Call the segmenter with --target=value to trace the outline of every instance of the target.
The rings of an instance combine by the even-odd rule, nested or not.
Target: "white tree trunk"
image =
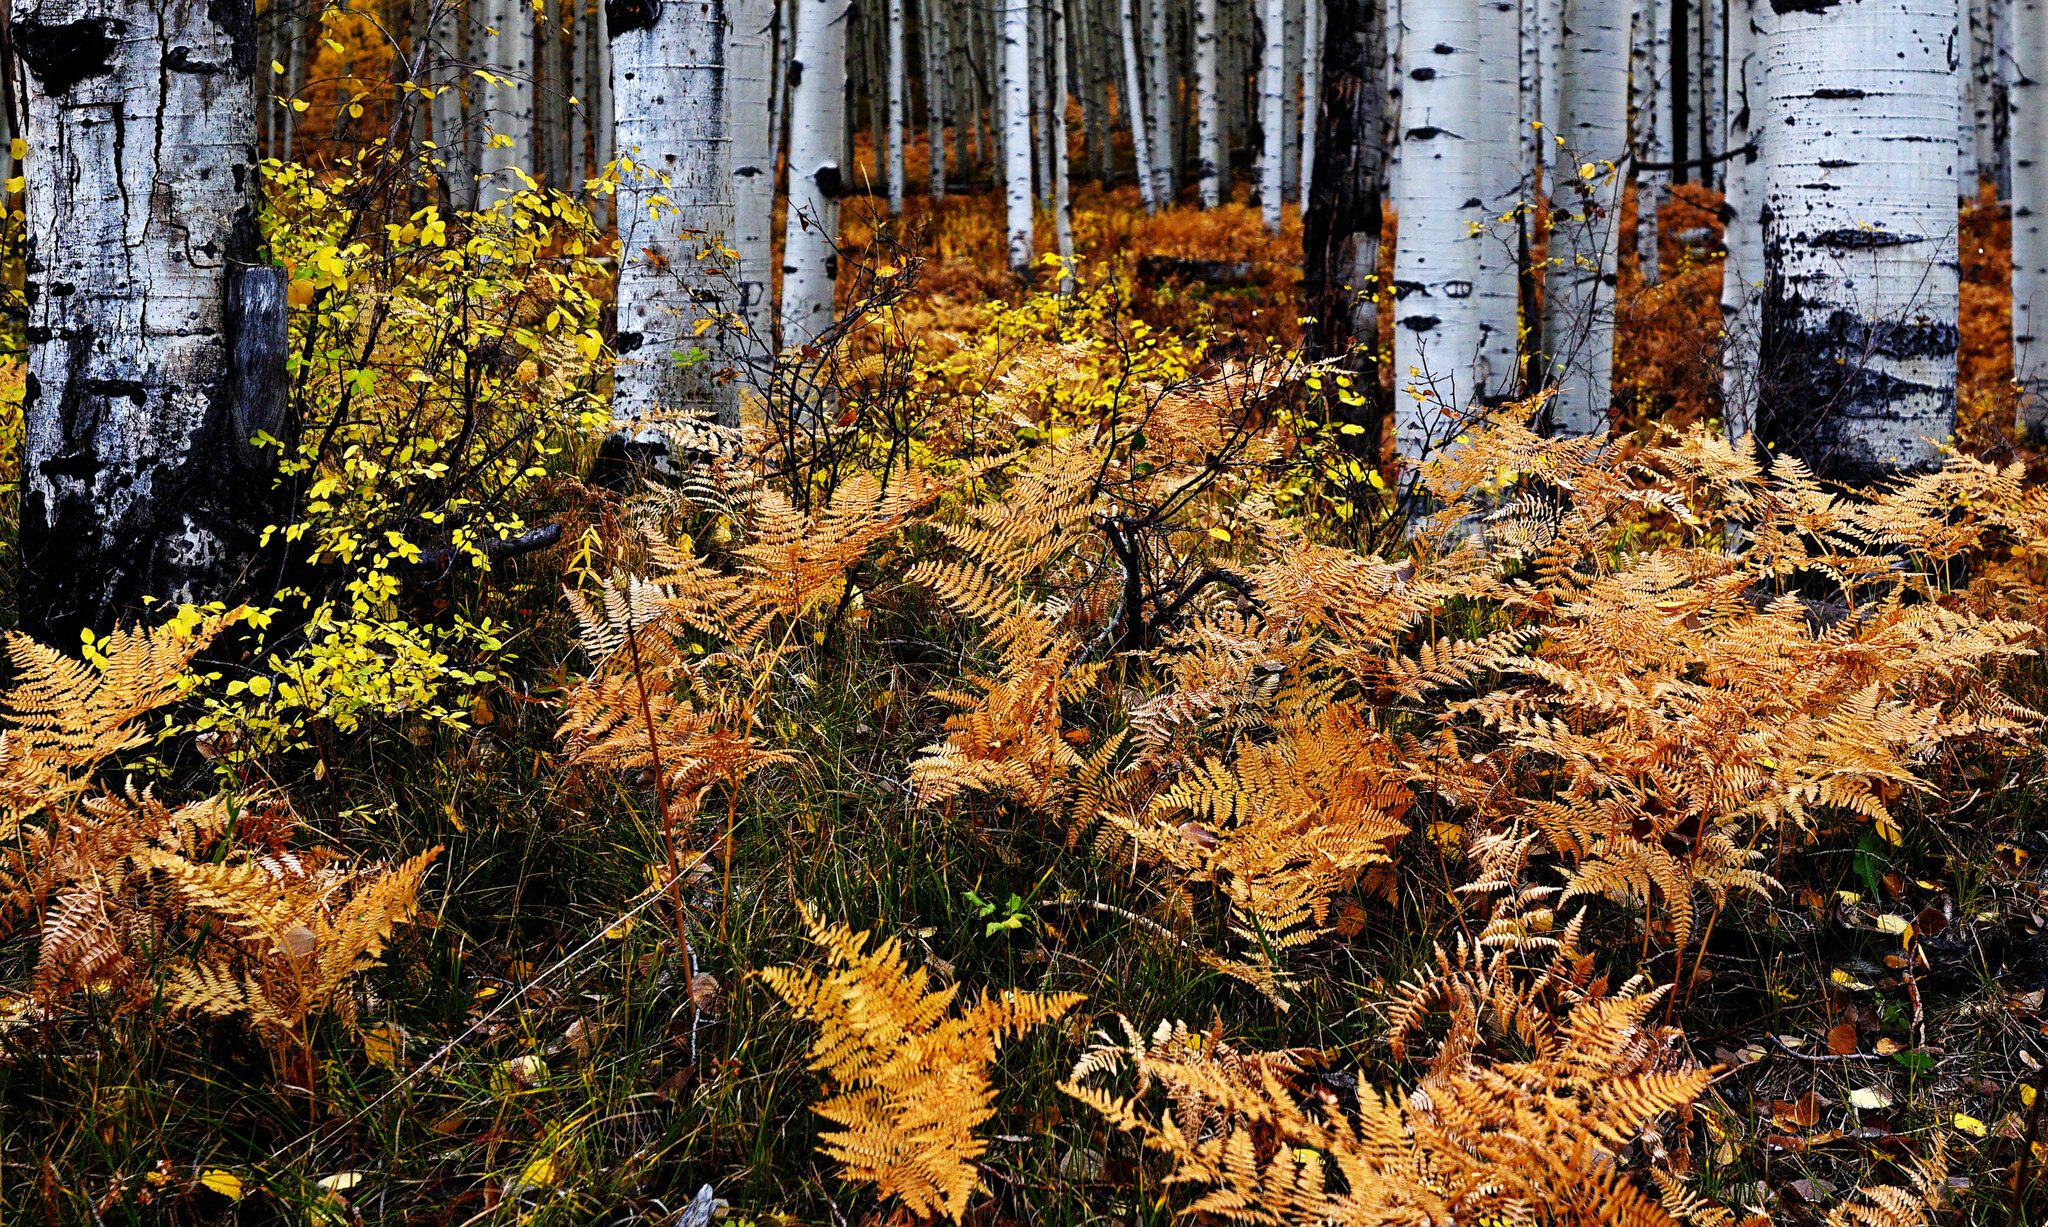
[[[1629,10],[1621,0],[1566,0],[1558,102],[1560,137],[1551,185],[1551,233],[1545,297],[1544,334],[1546,379],[1557,389],[1549,409],[1554,430],[1562,435],[1587,435],[1606,430],[1609,420],[1613,342],[1613,293],[1621,186],[1628,155],[1628,104]]]
[[[777,110],[773,101],[776,0],[727,0],[730,20],[726,48],[726,129],[731,151],[731,245],[737,253],[735,309],[750,341],[743,349],[758,364],[774,354],[774,315],[769,297],[773,283],[773,212],[777,181],[773,135]]]
[[[922,0],[921,19],[922,67],[925,100],[928,155],[928,194],[935,201],[944,199],[946,192],[947,162],[946,133],[946,109],[951,99],[945,67],[948,60],[945,13],[941,0]]]
[[[1054,170],[1051,190],[1056,247],[1062,262],[1059,284],[1061,294],[1072,294],[1074,287],[1072,272],[1075,253],[1070,200],[1070,171],[1067,118],[1067,109],[1071,72],[1064,0],[1049,0],[1048,15],[1051,55],[1049,70],[1051,81],[1051,117]]]
[[[1959,277],[1955,189],[1960,97],[1952,61],[1958,29],[1958,0],[1844,0],[1810,10],[1781,5],[1766,51],[1762,170],[1766,267],[1762,346],[1763,391],[1757,429],[1761,441],[1827,475],[1856,478],[1930,463],[1954,425]]]
[[[1479,0],[1477,6],[1479,67],[1477,132],[1479,147],[1478,271],[1475,298],[1480,330],[1480,352],[1474,387],[1478,396],[1489,399],[1512,395],[1518,381],[1521,215],[1528,179],[1523,160],[1521,108],[1521,35],[1517,0]]]
[[[1029,17],[1031,0],[1004,0],[1001,29],[1001,91],[1004,132],[1003,139],[1007,253],[1010,269],[1021,276],[1029,276],[1036,257],[1033,229],[1033,171],[1032,162]]]
[[[1286,17],[1286,0],[1262,0],[1263,49],[1260,79],[1260,118],[1262,141],[1259,184],[1262,219],[1268,232],[1277,234],[1281,230],[1285,192],[1285,119],[1287,66],[1285,25]],[[1449,0],[1452,5],[1463,6],[1465,0]]]
[[[1398,190],[1394,282],[1394,398],[1397,447],[1402,457],[1418,461],[1458,434],[1480,392],[1481,315],[1475,289],[1480,273],[1480,248],[1486,214],[1482,199],[1478,0],[1432,0],[1403,6],[1404,90],[1400,123],[1408,153]]]
[[[1300,174],[1297,203],[1306,210],[1311,193],[1320,107],[1324,0],[1309,0],[1304,13],[1302,80],[1303,111],[1301,129]]]
[[[905,31],[906,17],[904,0],[888,0],[887,15],[887,165],[885,170],[889,207],[892,215],[899,216],[903,213],[906,191],[905,125],[908,102],[908,71],[905,50]]]
[[[1566,129],[1562,115],[1563,61],[1565,37],[1565,0],[1527,0],[1534,6],[1537,68],[1537,120],[1544,125],[1538,143],[1543,178],[1538,185],[1539,194],[1546,194],[1558,190],[1549,173],[1570,160],[1564,153]]]
[[[1162,205],[1171,204],[1177,195],[1176,141],[1174,123],[1176,117],[1167,10],[1168,0],[1148,0],[1147,9],[1149,18],[1147,35],[1150,94],[1146,111],[1152,126],[1150,144],[1154,195]]]
[[[15,0],[11,30],[34,153],[26,160],[26,272],[28,363],[21,514],[22,622],[34,632],[75,650],[80,628],[140,615],[143,597],[174,603],[230,598],[275,510],[270,494],[276,454],[249,444],[259,429],[282,433],[280,405],[259,403],[237,385],[245,355],[230,309],[231,294],[260,278],[274,297],[276,361],[283,362],[282,278],[269,270],[250,271],[256,258],[255,17],[247,0]]]
[[[733,233],[732,158],[728,139],[725,58],[728,32],[723,0],[704,0],[691,4],[645,5],[632,10],[615,9],[609,31],[615,107],[614,143],[620,154],[617,349],[613,418],[616,428],[645,431],[648,442],[662,437],[652,424],[692,418],[736,424],[734,284],[739,278],[716,253]]]
[[[797,0],[793,7],[795,29],[788,78],[790,85],[790,127],[780,340],[785,349],[808,345],[834,324],[838,262],[839,202],[846,184],[843,176],[847,26],[852,8],[850,0]]]
[[[1726,227],[1724,237],[1725,258],[1721,302],[1724,327],[1722,397],[1724,417],[1731,440],[1739,440],[1753,431],[1758,384],[1758,310],[1764,274],[1761,231],[1758,153],[1731,157],[1724,165]],[[1762,57],[1759,53],[1770,12],[1768,0],[1731,0],[1727,26],[1729,79],[1725,149],[1731,151],[1748,147],[1760,136],[1754,129],[1764,94]]]
[[[2015,377],[2023,392],[2018,415],[2019,428],[2034,439],[2048,432],[2048,0],[2015,0],[2013,16],[2014,71],[2008,94],[2012,153],[2012,323]]]
[[[1219,0],[1196,0],[1194,33],[1195,51],[1194,76],[1197,99],[1198,157],[1197,186],[1200,203],[1205,208],[1216,208],[1224,197],[1225,159],[1222,146],[1220,80],[1218,60]]]
[[[1661,164],[1672,163],[1674,147],[1671,79],[1673,3],[1686,4],[1691,0],[1635,0],[1636,23],[1631,45],[1634,154],[1643,161]],[[1655,285],[1659,279],[1658,231],[1661,209],[1669,195],[1672,174],[1666,170],[1635,169],[1637,224],[1635,237],[1643,285]]]
[[[484,118],[479,133],[480,207],[488,208],[525,189],[529,177],[536,173],[534,79],[533,75],[534,29],[533,14],[528,0],[488,0],[483,45],[483,66],[497,80],[483,83],[473,97],[480,103]]]
[[[435,91],[428,104],[428,137],[435,145],[434,156],[441,164],[440,175],[452,203],[467,205],[475,188],[476,167],[464,113],[462,57],[463,27],[468,18],[460,7],[447,3],[430,9],[432,23],[425,36],[427,56],[423,66],[429,86]]]
[[[1119,0],[1119,10],[1124,70],[1122,107],[1132,135],[1137,171],[1138,188],[1143,206],[1149,213],[1158,210],[1158,198],[1154,189],[1153,164],[1148,117],[1146,113],[1143,64],[1140,56],[1135,13],[1135,0]]]

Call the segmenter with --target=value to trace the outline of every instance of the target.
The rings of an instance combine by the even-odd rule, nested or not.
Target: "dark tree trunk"
[[[1369,400],[1366,410],[1337,408],[1337,416],[1365,427],[1374,439],[1385,414],[1379,398],[1376,361],[1379,339],[1376,295],[1382,218],[1381,186],[1383,181],[1382,5],[1379,0],[1325,0],[1325,25],[1317,138],[1308,199],[1303,218],[1304,240],[1302,292],[1304,314],[1310,318],[1304,341],[1311,359],[1334,359],[1354,375],[1355,389]]]
[[[252,0],[16,0],[10,30],[34,156],[28,159],[26,289],[29,304],[20,617],[25,628],[53,642],[75,645],[80,630],[140,615],[146,598],[166,603],[234,598],[256,555],[262,528],[278,521],[275,451],[249,445],[257,431],[283,434],[274,361],[282,354],[282,293],[276,278],[256,268],[255,33]]]

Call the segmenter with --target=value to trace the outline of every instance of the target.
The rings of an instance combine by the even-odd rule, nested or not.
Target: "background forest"
[[[2048,1222],[2048,831],[2043,831],[2048,379],[2032,321],[2048,298],[2045,0],[606,0],[12,0],[6,13],[0,545],[0,1220],[66,1223],[1282,1224],[1914,1227]]]

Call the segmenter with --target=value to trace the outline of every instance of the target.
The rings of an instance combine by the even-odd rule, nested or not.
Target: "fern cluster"
[[[226,621],[182,616],[157,629],[114,631],[81,661],[15,635],[6,643],[17,680],[0,700],[8,725],[0,734],[0,834],[13,846],[0,869],[6,916],[40,921],[40,944],[32,988],[38,1001],[49,1007],[74,994],[92,993],[117,1012],[160,1000],[177,1010],[241,1019],[272,1043],[302,1039],[308,1017],[327,1010],[354,1019],[350,981],[377,961],[394,928],[410,918],[435,848],[394,867],[353,864],[333,850],[295,848],[296,822],[282,801],[269,795],[213,796],[171,805],[148,788],[105,786],[100,777],[118,756],[152,740],[144,718],[188,692],[195,680],[187,667]]]

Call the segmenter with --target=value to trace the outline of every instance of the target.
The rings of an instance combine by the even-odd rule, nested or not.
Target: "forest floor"
[[[1144,215],[1129,194],[1085,190],[1075,209],[1082,291],[1026,293],[1003,268],[998,199],[962,195],[880,228],[852,201],[846,232],[862,326],[814,380],[843,415],[796,439],[763,430],[670,491],[623,496],[586,481],[595,438],[573,433],[492,488],[492,525],[560,524],[560,545],[482,567],[327,559],[333,618],[229,649],[92,778],[152,786],[168,803],[227,795],[235,818],[180,848],[195,864],[400,863],[436,847],[410,919],[367,948],[377,963],[300,1021],[257,1018],[257,989],[202,1009],[166,986],[230,938],[171,904],[148,838],[35,882],[36,829],[116,821],[47,792],[12,800],[20,891],[0,955],[0,1217],[27,1222],[677,1223],[708,1184],[729,1223],[834,1225],[916,1219],[919,1183],[965,1169],[964,1219],[985,1224],[1169,1223],[1204,1191],[1258,1186],[1245,1172],[1198,1175],[1133,1082],[1152,1148],[1061,1087],[1090,1045],[1174,1020],[1214,1033],[1156,1076],[1228,1053],[1291,1053],[1272,1076],[1298,1102],[1386,1087],[1425,1163],[1381,1180],[1416,1206],[1456,1181],[1419,1114],[1449,1112],[1448,1086],[1590,1113],[1589,1083],[1529,1064],[1591,1023],[1573,1005],[1625,1003],[1598,1077],[1699,1079],[1607,1141],[1581,1181],[1690,1188],[1694,1221],[1821,1223],[1860,1186],[1898,1186],[1885,1222],[2048,1222],[2041,1105],[2048,1086],[2048,789],[2041,763],[2048,511],[2024,471],[1966,470],[1859,519],[1703,450],[1719,425],[1717,202],[1685,192],[1666,214],[1662,284],[1623,275],[1615,381],[1632,441],[1618,460],[1509,435],[1474,445],[1488,467],[1446,479],[1512,544],[1482,558],[1453,534],[1403,542],[1382,475],[1303,416],[1327,377],[1293,364],[1298,219],[1275,238],[1245,205]],[[904,998],[794,1011],[777,967],[819,967],[803,909],[890,940],[966,1006],[1000,990],[1082,994],[1002,1048],[984,1122],[965,1040],[927,1059],[944,1086],[874,1070],[905,1039]],[[2012,440],[2004,223],[1988,204],[1966,220],[1962,453],[1998,465],[2035,460]],[[420,534],[462,496],[392,487],[392,471],[470,446],[455,415],[392,465],[322,457],[312,532]],[[603,387],[567,333],[494,373],[508,429]],[[113,971],[49,970],[51,915],[84,891],[147,930]],[[319,320],[359,344],[377,302],[441,303],[425,272],[319,281]],[[1244,1139],[1254,1168],[1343,1143],[1244,1123],[1246,1102],[1180,1089],[1195,1130]],[[1529,1156],[1467,1146],[1559,1222],[1602,1221]],[[866,1179],[821,1151],[820,1100],[864,1084],[867,1158]],[[336,366],[333,387],[391,387],[444,370],[391,338]],[[275,998],[313,955],[256,952],[244,921],[221,967]],[[287,182],[276,244],[311,269],[335,241]],[[907,1134],[896,1093],[974,1127],[978,1153]],[[820,1019],[874,1048],[838,1083],[813,1061]],[[1480,934],[1521,961],[1474,972],[1458,951]],[[566,212],[523,258],[577,256]],[[336,410],[378,456],[391,421]],[[491,344],[543,326],[532,307],[509,308]],[[1557,940],[1584,968],[1543,971]]]

